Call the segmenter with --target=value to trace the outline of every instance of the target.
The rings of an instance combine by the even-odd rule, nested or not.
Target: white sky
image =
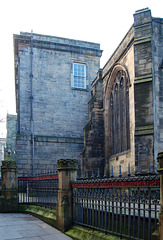
[[[18,34],[21,32],[19,31],[30,32],[32,28],[34,33],[56,36],[99,43],[101,44],[101,48],[103,51],[103,55],[101,59],[101,67],[103,67],[106,62],[114,51],[133,23],[133,15],[136,10],[148,7],[151,9],[153,17],[163,17],[163,0],[112,0],[114,1],[106,0],[37,0],[0,0],[0,29],[1,33],[0,42],[0,90],[0,120],[5,117],[6,112],[15,113],[14,67],[13,48],[13,34]],[[2,132],[2,125],[0,122],[0,137],[4,137],[4,132]]]

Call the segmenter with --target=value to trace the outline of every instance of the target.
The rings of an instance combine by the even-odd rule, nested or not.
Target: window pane
[[[86,88],[86,65],[84,64],[80,64],[74,63],[73,65],[73,69],[74,81],[73,86],[79,88]]]

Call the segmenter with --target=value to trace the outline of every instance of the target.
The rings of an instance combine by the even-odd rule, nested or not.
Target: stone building
[[[102,54],[99,44],[57,37],[21,32],[20,35],[14,35],[15,74],[16,92],[16,103],[18,118],[18,129],[16,142],[17,148],[17,163],[19,175],[23,174],[34,174],[35,170],[54,169],[58,159],[65,158],[69,158],[80,159],[80,154],[83,148],[83,128],[88,121],[88,102],[91,96],[91,84],[100,66],[100,58]]]
[[[122,174],[127,174],[129,166],[133,175],[141,169],[142,172],[157,171],[157,153],[163,151],[163,19],[159,18],[152,18],[150,9],[146,8],[135,12],[134,17],[134,23],[125,36],[104,67],[98,73],[92,84],[92,98],[89,102],[89,121],[85,127],[84,132],[84,148],[81,157],[82,171],[97,171],[99,167],[103,175],[104,165],[111,176],[113,170],[114,176],[118,176],[121,165]]]

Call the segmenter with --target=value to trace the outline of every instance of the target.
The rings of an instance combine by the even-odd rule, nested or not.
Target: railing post
[[[58,194],[57,211],[57,224],[59,229],[63,232],[67,231],[71,226],[72,224],[72,196],[71,181],[77,180],[76,179],[77,177],[78,161],[74,159],[61,159],[57,161],[58,166],[59,186]]]
[[[162,152],[158,154],[158,159],[157,157],[159,165],[158,166],[158,171],[160,175],[160,205],[159,220],[159,234],[160,240],[163,239],[163,152]]]
[[[17,171],[16,162],[11,158],[10,153],[10,152],[8,152],[8,155],[4,161],[2,161],[1,171],[2,177],[2,193],[0,197],[0,212],[18,212],[18,192],[17,175]]]

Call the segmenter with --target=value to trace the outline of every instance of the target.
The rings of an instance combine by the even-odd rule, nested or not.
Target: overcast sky
[[[100,43],[103,54],[101,60],[101,67],[103,67],[106,62],[114,51],[133,23],[133,15],[136,10],[148,7],[151,9],[153,17],[163,17],[163,0],[138,0],[134,1],[130,0],[80,0],[7,0],[1,0],[0,5],[0,24],[1,28],[0,47],[0,95],[0,121],[6,112],[15,113],[14,78],[13,38],[13,34],[19,34],[20,31],[29,32],[33,29],[33,32],[36,33],[74,39]]]

